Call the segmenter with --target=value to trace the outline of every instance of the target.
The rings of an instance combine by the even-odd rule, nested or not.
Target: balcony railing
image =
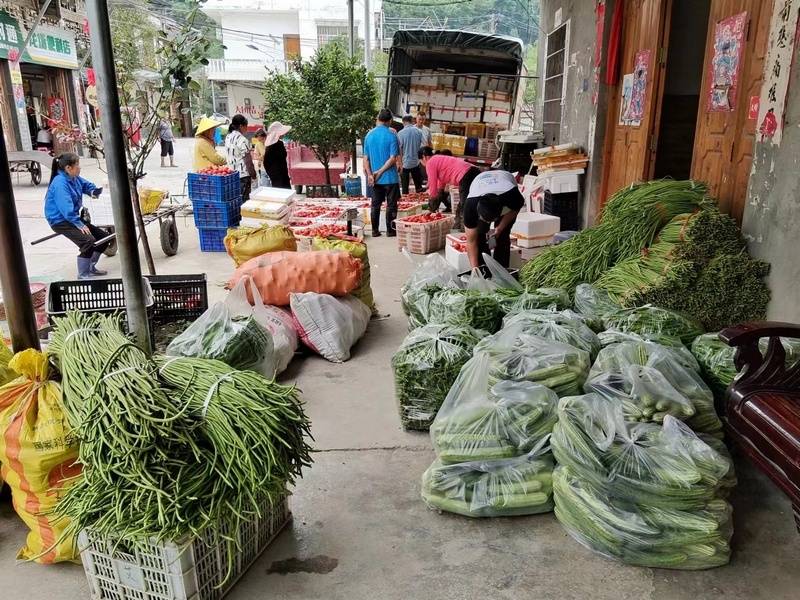
[[[281,72],[286,72],[287,61],[280,60],[252,59],[211,59],[207,68],[207,75],[210,80],[227,81],[249,81],[260,82],[265,79],[269,70],[277,70]]]

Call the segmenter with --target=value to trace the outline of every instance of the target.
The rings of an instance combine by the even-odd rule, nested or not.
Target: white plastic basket
[[[216,531],[209,531],[200,538],[183,543],[153,541],[146,549],[126,548],[124,543],[117,544],[116,540],[102,537],[88,530],[82,531],[78,537],[82,560],[90,588],[92,600],[219,600],[227,593],[291,519],[287,495],[273,505],[266,499],[261,506],[263,518],[240,524],[236,535],[238,550],[234,549],[233,570],[224,586],[218,587],[227,574],[229,566],[229,544],[220,536],[229,534],[230,524],[224,524]]]

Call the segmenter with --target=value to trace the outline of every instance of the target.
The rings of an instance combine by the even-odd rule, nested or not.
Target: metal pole
[[[52,0],[47,0],[42,6],[37,16],[36,20],[31,27],[20,51],[20,58],[27,48],[34,33],[42,19],[45,13],[48,9],[50,5]]]
[[[16,353],[27,348],[39,349],[36,322],[22,242],[12,185],[4,134],[0,122],[0,233],[0,287],[8,321],[13,349]]]
[[[351,58],[355,57],[356,42],[354,16],[354,0],[348,0],[348,14],[349,36],[349,54]],[[353,173],[357,173],[357,141],[354,136],[351,152],[351,170]]]
[[[105,157],[112,197],[112,207],[117,236],[129,330],[134,336],[140,347],[149,352],[150,340],[141,267],[139,260],[138,247],[124,143],[124,135],[113,55],[107,0],[87,0],[87,10],[89,19],[93,62],[96,73],[98,95],[102,118],[101,123]]]
[[[212,105],[212,114],[216,113],[216,107],[215,86],[215,82],[214,80],[210,80],[211,87]]]
[[[364,65],[368,71],[371,67],[371,23],[370,4],[370,0],[363,0],[364,4]]]

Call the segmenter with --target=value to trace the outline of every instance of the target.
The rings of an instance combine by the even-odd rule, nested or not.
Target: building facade
[[[208,77],[214,87],[215,111],[225,115],[243,114],[260,125],[265,111],[261,89],[268,72],[285,72],[295,58],[309,59],[319,46],[337,38],[348,38],[349,32],[346,1],[316,0],[209,0],[202,9],[219,24],[220,37],[225,48],[224,58],[211,61],[207,69]],[[370,15],[369,24],[372,49],[380,47],[380,0],[370,0],[369,5]],[[364,0],[355,4],[355,26],[358,37],[363,41],[365,16]]]
[[[800,230],[800,133],[797,126],[800,117],[799,0],[541,0],[542,50],[540,54],[542,117],[547,144],[575,143],[584,147],[591,158],[580,199],[584,225],[593,225],[605,201],[616,191],[634,182],[658,178],[693,179],[706,183],[722,209],[740,221],[752,255],[772,263],[770,318],[800,322],[800,307],[795,300],[800,290],[800,268],[789,251]]]
[[[39,0],[0,0],[0,117],[7,147],[11,151],[32,150],[36,145],[37,132],[46,124],[53,126],[76,127],[85,131],[85,107],[79,57],[88,52],[88,37],[85,22],[85,8],[82,0],[53,0],[41,21],[37,24],[38,13],[43,3]],[[72,146],[63,144],[55,139],[55,151],[72,150]],[[28,46],[23,47],[30,36]]]

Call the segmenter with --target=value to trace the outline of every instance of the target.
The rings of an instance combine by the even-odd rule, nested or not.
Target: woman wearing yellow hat
[[[217,153],[214,142],[214,132],[222,123],[207,117],[203,117],[197,127],[195,137],[196,138],[193,163],[193,169],[196,172],[205,168],[215,166],[221,166],[226,164],[226,158]]]

